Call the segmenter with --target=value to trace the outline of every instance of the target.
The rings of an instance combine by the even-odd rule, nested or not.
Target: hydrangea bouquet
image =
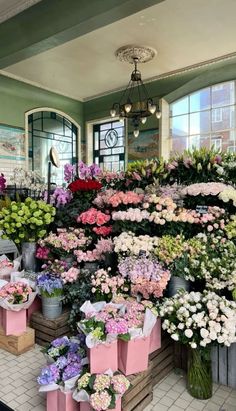
[[[87,372],[80,377],[77,382],[77,388],[72,397],[78,401],[85,401],[89,402],[93,410],[98,411],[113,409],[116,407],[116,403],[119,398],[123,396],[125,392],[129,389],[130,383],[128,379],[122,374],[117,372],[113,374],[109,372],[102,374],[91,374]]]
[[[37,285],[40,291],[40,294],[45,297],[54,297],[61,296],[63,293],[63,284],[61,279],[50,275],[51,274],[43,274],[38,276],[37,281]]]

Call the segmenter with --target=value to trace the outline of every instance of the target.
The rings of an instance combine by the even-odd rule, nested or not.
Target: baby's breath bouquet
[[[18,202],[14,201],[8,202],[6,206],[1,209],[0,214],[0,230],[2,230],[2,238],[12,240],[16,245],[20,245],[24,242],[35,242],[46,235],[47,231],[46,227],[53,222],[55,213],[55,208],[41,200],[33,200],[32,198],[28,198],[23,202]]]

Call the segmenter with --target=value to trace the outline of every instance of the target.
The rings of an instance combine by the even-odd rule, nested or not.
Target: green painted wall
[[[83,137],[83,126],[84,122],[83,113],[83,103],[57,94],[49,92],[13,79],[8,78],[4,76],[0,76],[0,123],[20,127],[24,127],[24,116],[26,111],[39,107],[48,107],[63,111],[70,116],[82,126],[82,139]]]

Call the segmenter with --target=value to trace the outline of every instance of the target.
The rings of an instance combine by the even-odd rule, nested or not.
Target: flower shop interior
[[[236,411],[236,93],[235,0],[10,0],[0,0],[0,378],[0,411]]]

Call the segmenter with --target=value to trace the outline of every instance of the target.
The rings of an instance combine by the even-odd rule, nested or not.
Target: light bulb
[[[156,105],[154,104],[149,104],[148,110],[149,110],[151,114],[154,114],[156,110]]]
[[[161,115],[161,111],[159,109],[156,111],[156,115],[157,119],[160,119],[162,114]]]
[[[147,119],[148,118],[144,117],[142,118],[141,119],[141,123],[144,124],[146,123]]]
[[[133,104],[127,103],[126,103],[124,107],[127,114],[128,113],[131,111],[132,105]]]
[[[137,129],[136,128],[133,132],[135,138],[137,138],[139,135],[139,130]]]
[[[116,115],[116,110],[114,108],[110,110],[110,113],[111,117],[115,117]]]

